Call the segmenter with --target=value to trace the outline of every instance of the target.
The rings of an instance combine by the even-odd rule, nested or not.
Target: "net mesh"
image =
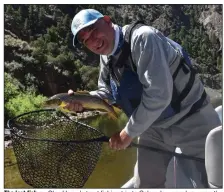
[[[73,141],[79,141],[97,138],[103,136],[101,132],[69,119],[60,112],[51,110],[41,110],[28,113],[17,117],[10,121],[9,125],[8,125],[11,130],[13,147],[21,176],[26,183],[36,188],[79,188],[83,187],[88,178],[94,169],[96,165],[100,155],[102,147],[102,142],[95,141],[86,143],[72,142]]]

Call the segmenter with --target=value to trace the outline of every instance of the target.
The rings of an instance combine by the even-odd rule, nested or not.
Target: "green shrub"
[[[10,75],[11,74],[5,73],[4,74],[4,102],[6,102],[11,98],[17,96],[21,90],[20,91],[21,85],[18,80],[17,80]]]
[[[46,99],[45,97],[41,95],[37,95],[37,97],[34,93],[30,92],[32,93],[27,92],[29,93],[18,93],[20,94],[10,99],[5,105],[5,109],[10,118],[14,117],[15,116],[19,115],[23,113],[35,110],[42,108],[41,107],[42,102]]]

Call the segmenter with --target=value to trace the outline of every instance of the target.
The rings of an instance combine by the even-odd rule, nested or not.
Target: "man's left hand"
[[[120,132],[116,133],[111,137],[109,141],[109,145],[112,149],[119,150],[127,148],[129,146],[133,139],[128,135],[124,129]]]

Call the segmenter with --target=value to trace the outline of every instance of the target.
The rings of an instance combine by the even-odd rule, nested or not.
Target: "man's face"
[[[105,20],[105,18],[101,18],[103,19],[100,19],[95,23],[94,24],[83,29],[79,32],[77,37],[79,42],[83,43],[88,49],[97,54],[103,55],[107,55],[111,53],[113,49],[114,45],[114,30],[112,26],[112,24],[110,20]]]

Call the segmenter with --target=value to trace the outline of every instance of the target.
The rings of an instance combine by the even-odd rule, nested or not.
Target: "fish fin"
[[[58,107],[57,109],[63,112],[67,113],[71,112],[67,109],[62,107]]]
[[[107,99],[102,99],[106,102],[109,103],[109,100]]]
[[[65,102],[63,100],[59,106],[62,108],[63,108],[68,104]]]
[[[119,108],[115,106],[112,106],[114,111],[115,111],[115,112],[117,116],[122,113],[122,110]]]
[[[58,108],[60,109],[58,110],[61,110],[63,112],[70,113],[76,115],[76,112],[72,111],[70,111],[70,110],[65,108],[65,106],[68,104],[66,102],[62,101]]]
[[[116,119],[117,121],[118,117],[115,113],[111,112],[108,113],[109,118],[110,118],[115,121]]]
[[[76,116],[78,114],[76,112],[72,111],[69,110],[65,108],[60,106],[58,109],[59,110],[60,110],[65,113],[68,113]]]
[[[62,101],[60,105],[59,104],[58,109],[64,112],[68,112],[67,113],[71,111],[65,108],[67,104],[66,102]]]
[[[112,105],[111,105],[117,116],[118,115],[123,111],[118,107],[113,105]],[[107,99],[103,99],[103,100],[109,104],[109,100]]]

